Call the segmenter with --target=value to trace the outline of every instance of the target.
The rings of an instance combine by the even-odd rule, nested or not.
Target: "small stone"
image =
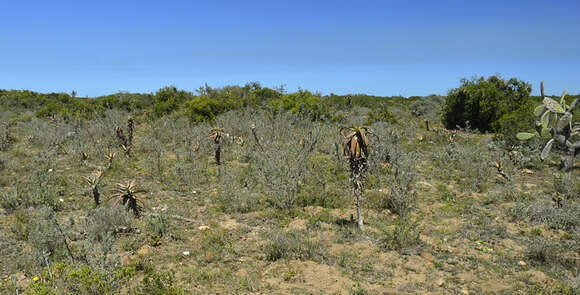
[[[439,278],[436,282],[436,285],[440,287],[443,286],[444,282],[443,278]]]
[[[205,225],[201,225],[203,226],[199,226],[198,229],[201,231],[205,231],[210,229],[210,227]]]
[[[190,254],[190,252],[188,251],[183,251],[183,255],[185,256],[189,256]]]
[[[520,261],[517,263],[521,266],[525,266],[528,264],[524,261]]]
[[[531,170],[529,169],[528,169],[523,169],[522,172],[524,174],[528,174],[530,175],[535,173]]]
[[[59,198],[60,203],[61,202],[64,202],[64,199],[63,198]]]

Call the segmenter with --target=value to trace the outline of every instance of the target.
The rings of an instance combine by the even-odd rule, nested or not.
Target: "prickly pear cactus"
[[[571,105],[566,104],[566,99],[567,91],[564,92],[559,102],[549,97],[545,97],[544,84],[542,81],[541,86],[541,94],[543,98],[543,104],[535,108],[534,115],[541,117],[537,124],[540,130],[533,133],[525,132],[521,132],[516,135],[519,140],[529,140],[536,137],[540,137],[548,140],[540,155],[541,160],[546,159],[555,144],[566,151],[565,155],[562,157],[564,170],[569,171],[572,169],[575,156],[580,152],[580,122],[574,122],[573,113],[574,109],[580,106],[580,100],[576,99]]]

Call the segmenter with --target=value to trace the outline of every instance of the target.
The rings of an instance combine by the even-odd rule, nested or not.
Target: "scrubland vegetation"
[[[42,94],[26,91],[0,90],[0,294],[396,294],[400,293],[471,294],[578,294],[580,290],[580,165],[565,145],[579,138],[576,131],[580,109],[572,104],[578,96],[569,95],[558,101],[561,109],[540,97],[530,97],[532,86],[516,79],[506,81],[497,76],[463,81],[461,87],[450,91],[447,97],[390,97],[321,95],[302,90],[294,93],[263,87],[257,83],[216,89],[205,85],[194,94],[168,86],[153,94],[120,93],[99,98],[80,98],[73,94]],[[551,134],[566,141],[550,143],[551,153],[544,151]]]

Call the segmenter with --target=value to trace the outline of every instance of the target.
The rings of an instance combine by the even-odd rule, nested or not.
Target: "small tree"
[[[367,159],[368,155],[368,150],[370,142],[367,135],[370,134],[374,134],[368,127],[362,126],[353,126],[351,127],[345,127],[341,129],[340,134],[343,138],[343,155],[349,159],[349,164],[351,172],[351,176],[350,179],[353,185],[353,190],[355,197],[357,216],[357,223],[360,230],[364,232],[364,222],[362,212],[362,198],[366,174],[368,167],[368,163]]]
[[[574,158],[580,153],[580,122],[574,122],[573,114],[574,110],[580,106],[580,99],[576,99],[570,105],[566,104],[566,99],[567,91],[565,90],[561,98],[559,103],[554,99],[545,96],[544,84],[542,81],[541,86],[541,94],[543,98],[543,104],[536,107],[533,114],[540,116],[540,120],[537,124],[541,132],[536,131],[532,133],[528,132],[521,132],[516,135],[519,140],[527,140],[538,137],[549,139],[542,151],[540,155],[541,160],[546,159],[555,143],[561,148],[565,150],[566,154],[562,157],[563,169],[569,172],[573,167]]]

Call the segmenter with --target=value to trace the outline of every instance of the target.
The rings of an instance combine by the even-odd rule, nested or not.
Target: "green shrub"
[[[325,253],[319,244],[311,240],[306,234],[306,232],[298,231],[292,231],[288,232],[276,232],[268,234],[270,242],[262,247],[267,261],[276,261],[280,259],[289,259],[310,260],[319,261],[324,257]]]
[[[268,88],[262,88],[255,91],[254,90],[254,95],[257,101],[269,103],[270,101],[274,99],[278,99],[282,97],[281,93],[275,90]]]
[[[447,129],[454,129],[458,126],[462,128],[469,126],[482,132],[493,131],[499,127],[497,121],[505,115],[518,110],[527,103],[532,89],[530,84],[513,78],[508,81],[503,80],[500,76],[491,76],[486,79],[482,77],[470,80],[464,79],[461,80],[462,86],[458,88],[450,90],[447,99],[446,103],[443,108],[442,120]]]
[[[3,91],[0,97],[0,105],[9,107],[12,109],[18,109],[22,108],[29,109],[35,109],[47,102],[46,95],[41,94],[29,91],[22,91],[12,90],[10,91]]]
[[[226,111],[228,108],[226,104],[216,99],[213,99],[207,96],[200,96],[189,101],[185,103],[185,107],[186,113],[189,118],[191,122],[199,123],[202,122],[213,121],[216,116]]]
[[[29,290],[30,294],[46,295],[51,294],[112,294],[117,293],[117,288],[113,281],[106,272],[96,270],[89,266],[77,266],[73,264],[57,263],[45,269],[37,282],[32,282]]]
[[[232,255],[235,255],[234,247],[236,242],[235,237],[228,230],[217,228],[211,228],[213,229],[203,231],[198,242],[199,247],[198,251],[199,251],[198,255],[205,263],[209,263],[221,261],[227,261],[232,259]]]
[[[151,236],[150,239],[152,241],[158,241],[169,233],[171,229],[171,224],[169,219],[169,215],[165,214],[160,214],[156,216],[149,216],[147,223],[147,228]],[[155,242],[150,244],[155,245]]]
[[[563,202],[562,208],[555,208],[552,200],[542,199],[537,201],[529,203],[519,203],[516,207],[508,209],[508,212],[514,219],[519,221],[523,220],[535,224],[546,224],[550,229],[564,230],[570,232],[574,232],[580,230],[580,218],[577,213],[580,209],[580,204],[573,202]]]
[[[397,123],[397,119],[386,107],[382,107],[382,108],[372,110],[368,115],[367,119],[365,123],[367,125],[371,125],[376,122],[380,122],[380,121],[389,123],[393,124]]]
[[[515,137],[517,133],[523,130],[529,130],[535,123],[536,119],[533,114],[534,106],[532,102],[528,101],[520,107],[514,111],[508,113],[504,115],[498,120],[492,123],[492,128],[498,132],[498,137],[503,140],[510,145],[514,145],[521,142]]]
[[[16,187],[3,187],[0,191],[0,207],[4,208],[10,212],[15,210],[19,208],[22,202],[19,195]]]
[[[391,148],[389,152],[392,164],[391,168],[381,168],[384,174],[380,176],[380,183],[389,188],[389,194],[380,194],[376,201],[376,206],[381,209],[387,209],[401,217],[405,216],[412,210],[417,201],[417,194],[414,189],[413,184],[415,182],[417,175],[415,170],[415,166],[419,158],[418,154],[414,153],[408,153],[399,148]]]
[[[190,93],[182,90],[177,90],[176,87],[171,86],[160,89],[155,96],[155,104],[153,107],[153,111],[156,116],[160,117],[164,115],[169,114],[178,109],[179,105],[194,96]]]
[[[94,104],[96,103],[98,107],[105,109],[116,109],[123,110],[129,112],[144,110],[151,107],[161,99],[155,95],[149,94],[138,94],[124,93],[119,93],[103,97],[91,99],[88,100],[89,104]]]
[[[557,247],[552,243],[548,240],[541,238],[534,238],[529,243],[529,247],[527,251],[526,256],[531,261],[541,264],[551,263],[557,260],[556,251],[557,253]]]
[[[300,90],[299,92],[286,95],[280,98],[272,100],[268,105],[268,107],[273,113],[277,113],[280,111],[288,111],[292,113],[307,116],[315,120],[318,120],[328,116],[329,113],[327,108],[324,108],[322,104],[323,102],[322,98],[315,96],[309,91]]]
[[[62,114],[66,113],[66,109],[60,106],[53,102],[51,102],[46,105],[36,112],[36,116],[39,117],[49,117],[54,116],[58,114]]]
[[[174,295],[189,294],[184,290],[175,286],[175,276],[173,272],[148,272],[139,286],[131,290],[130,294],[141,294],[164,295]]]
[[[89,211],[85,219],[85,223],[84,227],[86,231],[87,242],[85,251],[86,251],[85,257],[90,261],[101,264],[104,269],[109,264],[114,264],[114,259],[111,259],[113,251],[116,250],[115,246],[117,231],[127,231],[131,230],[132,222],[130,215],[121,206],[107,207],[103,206]]]
[[[413,222],[409,217],[405,217],[396,219],[394,229],[390,230],[383,230],[382,235],[380,239],[380,244],[384,249],[389,250],[393,250],[400,251],[419,246],[421,244],[421,240],[419,239],[420,233],[418,226],[418,222]]]

